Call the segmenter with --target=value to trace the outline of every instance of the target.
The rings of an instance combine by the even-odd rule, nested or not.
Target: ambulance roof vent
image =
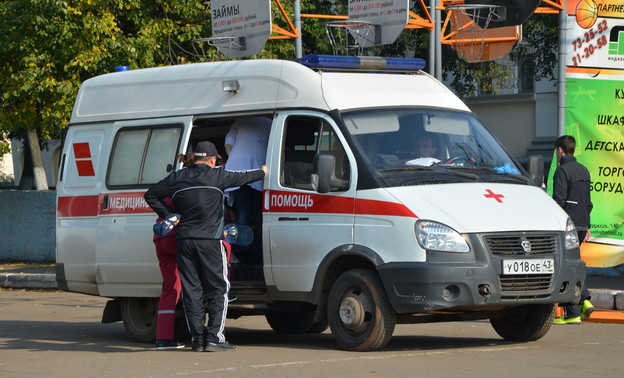
[[[425,59],[415,58],[388,58],[368,56],[340,56],[320,55],[312,54],[300,58],[300,63],[310,68],[317,70],[348,71],[388,72],[412,72],[420,70],[424,68],[426,64]]]

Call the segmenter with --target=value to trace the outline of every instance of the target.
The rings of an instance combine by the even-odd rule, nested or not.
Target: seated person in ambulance
[[[440,162],[440,160],[436,158],[436,154],[438,150],[436,145],[435,136],[430,133],[423,133],[416,137],[414,153],[417,158],[406,161],[405,164],[408,165],[431,166],[432,165]]]

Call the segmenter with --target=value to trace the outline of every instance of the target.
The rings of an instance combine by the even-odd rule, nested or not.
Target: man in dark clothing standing
[[[192,347],[194,351],[222,351],[236,349],[236,346],[226,341],[223,333],[227,311],[229,284],[227,277],[227,256],[222,242],[223,234],[224,189],[244,185],[264,178],[267,173],[267,166],[254,170],[233,172],[215,166],[219,156],[213,143],[205,141],[197,144],[194,151],[195,163],[171,174],[149,189],[145,195],[145,200],[158,215],[164,218],[175,212],[163,200],[168,197],[172,199],[174,207],[180,215],[176,233],[178,254],[178,268],[182,286],[183,302],[188,324],[192,338]],[[206,314],[203,305],[203,295],[207,299],[209,319],[205,327]]]
[[[576,145],[574,137],[565,135],[558,138],[554,144],[559,165],[554,174],[553,181],[553,198],[569,215],[576,228],[579,245],[590,237],[590,213],[593,207],[590,196],[590,185],[591,181],[589,171],[573,157]],[[565,315],[555,319],[554,324],[580,324],[582,320],[586,320],[594,310],[593,305],[589,302],[590,296],[585,283],[582,289],[581,298],[579,304],[564,304]]]

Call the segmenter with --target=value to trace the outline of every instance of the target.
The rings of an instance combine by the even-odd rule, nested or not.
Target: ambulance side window
[[[335,158],[335,174],[336,178],[349,181],[350,175],[350,165],[344,149],[335,132],[331,126],[326,123],[323,124],[321,135],[321,142],[319,147],[319,153],[332,154]]]
[[[168,168],[174,165],[181,134],[181,127],[162,127],[158,128],[121,129],[116,136],[110,161],[107,177],[107,186],[121,187],[146,186],[155,184],[168,174]]]
[[[313,171],[313,164],[314,156],[318,153],[329,153],[334,155],[336,159],[336,177],[348,180],[350,170],[348,160],[344,149],[331,126],[321,118],[306,116],[292,116],[286,119],[284,141],[281,158],[280,182],[282,186],[308,190],[313,190],[311,183],[311,175]]]

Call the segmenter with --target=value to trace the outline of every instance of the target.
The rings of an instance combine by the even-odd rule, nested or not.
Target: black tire
[[[325,319],[321,321],[313,324],[311,328],[307,331],[307,333],[314,334],[318,334],[322,333],[329,328],[329,324],[327,320],[328,319]]]
[[[281,335],[294,335],[302,333],[317,333],[311,330],[323,326],[319,323],[314,323],[314,311],[304,311],[300,310],[298,311],[268,311],[264,316],[266,317],[267,321],[273,330]],[[325,327],[321,332],[328,328],[326,324]]]
[[[267,322],[274,331],[279,334],[300,334],[307,333],[314,325],[314,311],[268,311],[265,315]]]
[[[556,312],[556,308],[554,304],[537,304],[535,305],[527,305],[521,306],[508,310],[504,316],[499,318],[490,319],[491,324],[496,332],[503,338],[510,341],[533,341],[542,338],[552,327]]]
[[[158,306],[159,298],[123,298],[121,301],[121,312],[124,328],[133,341],[144,343],[154,343],[156,336],[156,330]]]
[[[328,301],[328,321],[333,335],[338,345],[343,349],[357,351],[370,351],[382,349],[390,341],[396,322],[396,314],[389,302],[380,280],[374,271],[363,269],[354,269],[346,272],[339,276],[330,289]]]

